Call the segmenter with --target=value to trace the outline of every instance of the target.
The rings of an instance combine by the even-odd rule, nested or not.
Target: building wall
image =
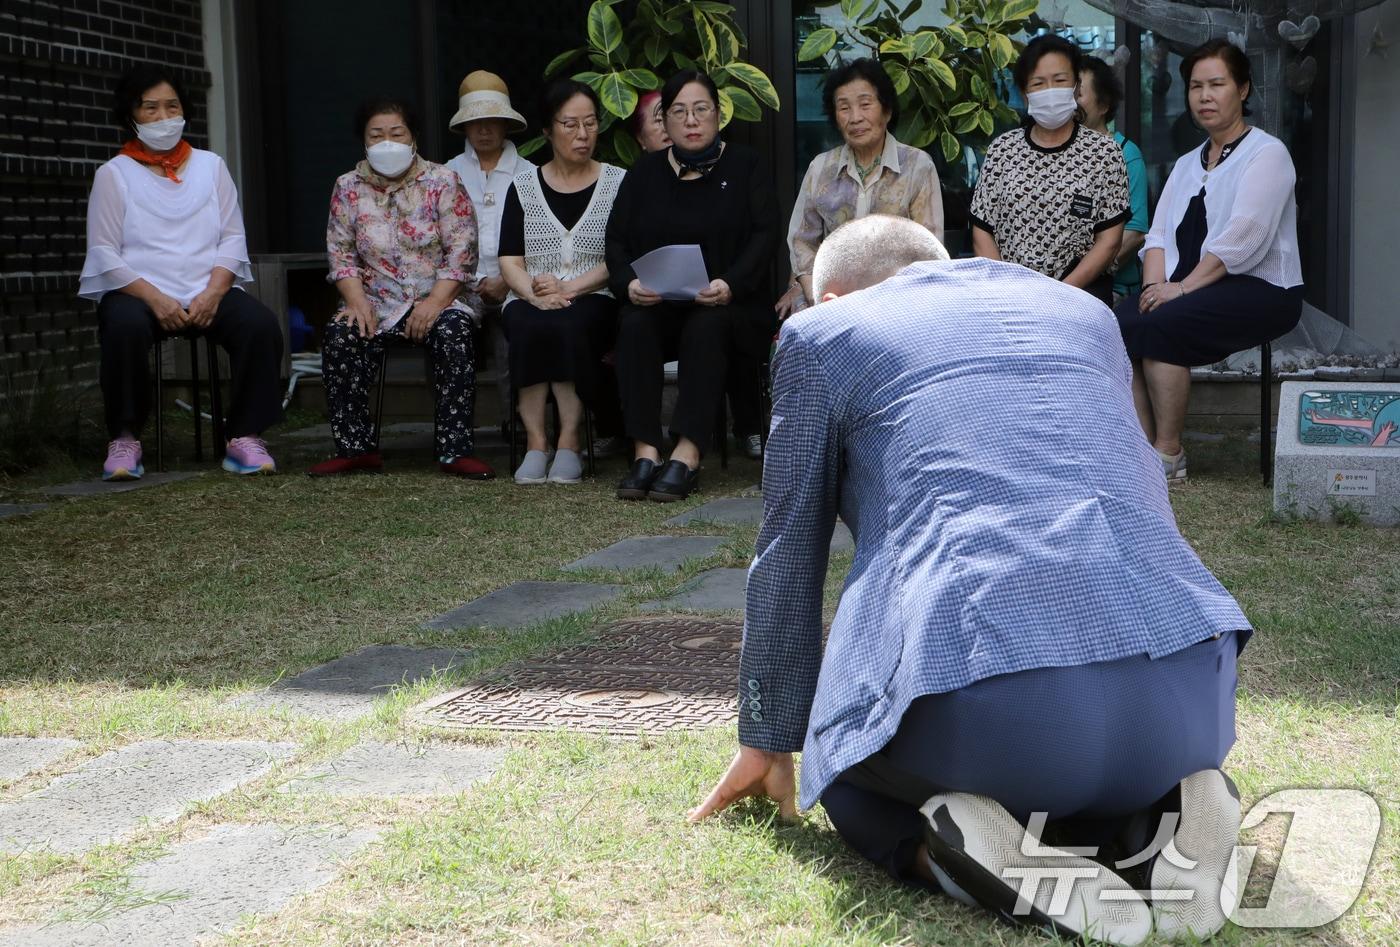
[[[1395,181],[1400,153],[1400,106],[1395,99],[1400,87],[1400,0],[1391,0],[1355,16],[1356,87],[1355,136],[1353,144],[1352,327],[1364,338],[1391,351],[1400,350],[1400,306],[1396,303],[1395,274],[1397,260],[1395,222],[1400,219],[1400,191]],[[1374,31],[1378,25],[1389,46],[1373,48]]]
[[[40,377],[66,383],[87,383],[97,378],[96,319],[92,304],[75,296],[85,253],[86,201],[95,169],[117,152],[121,138],[107,114],[115,78],[136,61],[157,59],[177,68],[194,102],[186,104],[192,144],[205,146],[204,93],[210,83],[205,69],[200,0],[5,0],[0,6],[0,229],[0,392],[29,390]]]

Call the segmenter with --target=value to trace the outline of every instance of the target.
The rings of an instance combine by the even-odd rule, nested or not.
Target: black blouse
[[[746,147],[728,143],[713,170],[702,178],[681,181],[671,166],[667,149],[642,156],[622,180],[613,206],[606,233],[606,256],[611,287],[619,299],[627,299],[627,288],[635,276],[631,262],[655,248],[678,244],[699,244],[711,279],[723,279],[729,286],[736,302],[766,302],[769,269],[778,231],[776,204],[770,182],[764,179],[755,153]]]

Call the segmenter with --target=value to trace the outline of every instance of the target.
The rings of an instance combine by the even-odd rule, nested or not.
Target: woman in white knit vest
[[[624,170],[593,160],[598,134],[600,103],[591,87],[567,79],[550,85],[542,95],[540,115],[544,134],[553,150],[552,160],[537,168],[530,165],[518,172],[507,195],[502,220],[499,251],[500,270],[510,290],[503,312],[512,381],[518,391],[519,411],[527,433],[527,453],[514,475],[517,484],[578,483],[581,478],[578,431],[584,404],[594,396],[603,356],[612,346],[616,323],[616,304],[607,287],[608,273],[604,258],[604,231]],[[545,428],[546,397],[551,389],[559,408],[560,429],[552,463]]]

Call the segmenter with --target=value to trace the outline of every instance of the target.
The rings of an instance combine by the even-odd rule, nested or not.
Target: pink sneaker
[[[265,443],[261,438],[252,436],[236,437],[228,442],[226,456],[222,462],[223,470],[242,475],[276,472],[276,463],[268,452]]]
[[[127,437],[119,437],[109,442],[108,454],[104,464],[102,477],[103,481],[124,481],[140,479],[144,473],[142,462],[142,450],[139,440]]]

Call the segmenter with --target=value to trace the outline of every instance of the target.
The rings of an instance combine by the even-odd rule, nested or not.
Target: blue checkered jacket
[[[739,737],[744,745],[776,751],[804,750],[801,804],[810,807],[839,773],[887,744],[912,699],[949,691],[987,677],[1039,667],[1080,665],[1144,653],[1161,657],[1224,631],[1250,629],[1243,612],[1178,533],[1158,458],[1138,427],[1131,398],[1131,369],[1112,312],[1086,293],[1016,265],[975,259],[913,265],[880,285],[800,313],[784,324],[774,362],[773,414],[764,470],[764,518],[749,576],[741,663]],[[821,596],[837,512],[856,536],[855,558],[823,653]]]

